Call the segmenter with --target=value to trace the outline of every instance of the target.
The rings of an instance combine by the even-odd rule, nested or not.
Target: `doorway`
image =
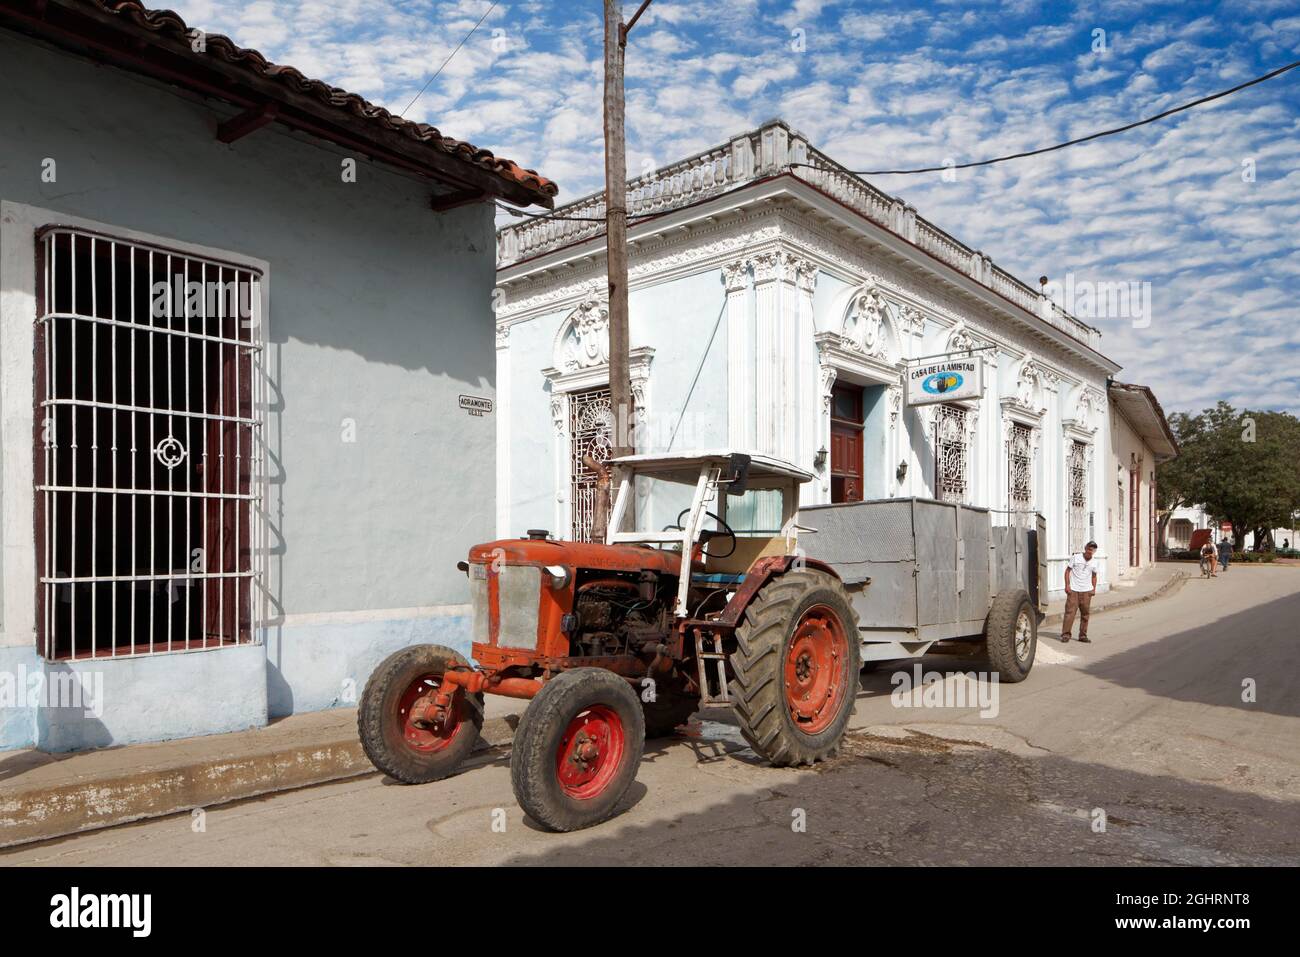
[[[831,499],[833,503],[862,501],[863,497],[864,473],[864,391],[862,387],[850,385],[837,385],[832,389],[831,404]]]

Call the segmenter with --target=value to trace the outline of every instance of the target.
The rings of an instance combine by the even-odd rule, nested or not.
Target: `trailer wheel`
[[[742,734],[756,752],[775,766],[811,764],[835,753],[853,711],[861,665],[857,617],[841,582],[831,574],[815,569],[801,569],[776,577],[760,589],[736,632],[737,650],[730,657],[734,675],[729,687]]]
[[[645,725],[640,701],[628,682],[609,671],[597,668],[578,668],[563,672],[545,683],[526,709],[516,731],[511,759],[511,780],[518,804],[537,823],[549,831],[571,831],[595,825],[611,816],[635,779],[644,747]]]
[[[641,702],[645,724],[645,735],[647,739],[669,736],[676,727],[686,722],[699,708],[699,698],[670,693],[659,695],[655,702]]]
[[[358,710],[358,733],[364,751],[376,768],[398,781],[409,784],[427,783],[451,775],[472,751],[483,723],[483,696],[459,692],[454,715],[439,728],[420,727],[411,721],[411,707],[420,698],[437,689],[449,668],[469,668],[468,660],[451,649],[436,645],[420,645],[403,649],[389,656],[372,673],[363,692]]]
[[[1015,683],[1024,680],[1030,672],[1035,658],[1037,635],[1037,615],[1028,594],[1021,589],[996,595],[986,621],[985,632],[985,648],[990,665],[1002,681]]]

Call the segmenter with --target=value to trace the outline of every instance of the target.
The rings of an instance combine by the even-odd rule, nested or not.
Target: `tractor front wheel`
[[[431,782],[452,774],[472,751],[483,723],[483,696],[458,691],[450,715],[436,727],[412,715],[415,703],[437,692],[447,671],[470,666],[465,658],[451,649],[436,645],[418,645],[395,652],[375,669],[365,687],[358,709],[358,732],[363,749],[375,767],[401,783],[416,784]]]
[[[835,753],[854,708],[861,664],[857,618],[842,583],[833,575],[812,568],[790,571],[764,584],[747,610],[736,632],[737,649],[730,658],[734,675],[729,687],[742,734],[758,754],[776,766],[811,764]]]
[[[641,703],[628,682],[609,671],[597,668],[578,668],[563,672],[545,682],[523,715],[516,730],[511,759],[511,779],[517,802],[531,818],[546,830],[564,832],[592,826],[610,817],[634,781],[643,751],[645,732]]]

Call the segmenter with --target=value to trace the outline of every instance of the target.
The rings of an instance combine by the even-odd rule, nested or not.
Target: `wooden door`
[[[831,484],[832,502],[853,502],[863,500],[863,451],[863,389],[857,386],[838,385],[833,388],[831,408]]]

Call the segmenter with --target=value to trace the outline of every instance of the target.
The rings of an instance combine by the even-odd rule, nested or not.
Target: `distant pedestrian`
[[[1074,620],[1077,613],[1080,620],[1078,640],[1084,643],[1091,643],[1087,634],[1090,617],[1090,605],[1097,586],[1098,563],[1094,558],[1097,547],[1095,542],[1089,541],[1081,552],[1072,556],[1067,563],[1064,580],[1066,595],[1066,604],[1061,641],[1070,642]]]
[[[1232,549],[1232,544],[1225,534],[1218,544],[1218,562],[1221,570],[1225,572],[1228,570]]]
[[[1217,550],[1211,539],[1207,539],[1201,548],[1200,555],[1203,576],[1212,577],[1217,577]]]

